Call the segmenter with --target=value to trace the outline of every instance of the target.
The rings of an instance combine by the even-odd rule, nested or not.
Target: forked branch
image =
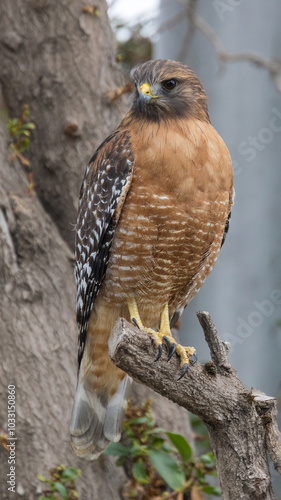
[[[209,313],[199,312],[198,317],[211,353],[212,361],[204,365],[197,363],[189,368],[187,374],[182,380],[178,381],[180,371],[178,357],[174,356],[168,364],[164,351],[161,359],[155,364],[156,351],[150,338],[146,333],[142,332],[123,319],[118,320],[112,332],[109,342],[109,353],[113,362],[137,381],[149,387],[200,417],[207,425],[215,457],[224,500],[257,499],[274,499],[267,458],[267,452],[270,454],[276,469],[280,474],[281,464],[281,442],[277,422],[276,400],[254,390],[249,392],[238,378],[227,357],[228,346],[220,340]]]

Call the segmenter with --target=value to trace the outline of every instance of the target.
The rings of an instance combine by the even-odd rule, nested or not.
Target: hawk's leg
[[[146,332],[153,337],[155,343],[158,348],[158,354],[155,362],[161,357],[163,341],[169,347],[168,360],[169,361],[175,352],[179,356],[181,361],[180,366],[182,371],[179,380],[183,377],[187,370],[191,357],[195,355],[196,351],[194,347],[184,347],[177,343],[171,334],[168,303],[166,303],[161,314],[160,327],[160,331],[158,332],[152,329],[144,327],[140,317],[136,301],[134,298],[127,298],[128,305],[131,321],[141,330]]]

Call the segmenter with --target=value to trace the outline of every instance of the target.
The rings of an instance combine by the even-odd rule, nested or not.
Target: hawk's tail
[[[111,442],[116,442],[120,440],[123,421],[129,395],[132,379],[126,375],[120,383],[117,390],[114,395],[110,397],[106,388],[98,391],[90,390],[87,384],[87,375],[83,380],[79,377],[75,399],[72,414],[70,430],[71,435],[72,447],[77,455],[88,460],[96,460]]]

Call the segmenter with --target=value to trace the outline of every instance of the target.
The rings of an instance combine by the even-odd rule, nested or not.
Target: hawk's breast
[[[171,145],[166,137],[163,146],[159,137],[153,140],[145,151],[135,155],[134,175],[132,185],[126,199],[115,235],[112,248],[104,285],[105,298],[120,305],[126,303],[127,296],[134,296],[143,307],[156,307],[160,314],[163,304],[168,301],[172,310],[181,304],[185,305],[196,293],[211,270],[219,252],[226,220],[229,212],[229,187],[224,185],[224,173],[219,156],[219,145],[207,155],[206,135],[204,134],[201,142],[197,139],[196,146],[189,147],[186,140],[185,149],[181,152],[182,140],[180,136]],[[217,164],[212,166],[213,158]]]

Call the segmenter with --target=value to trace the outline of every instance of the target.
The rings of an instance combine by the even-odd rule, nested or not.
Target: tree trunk
[[[120,111],[116,105],[112,105],[107,97],[108,92],[123,82],[114,57],[113,40],[106,12],[106,1],[99,2],[100,17],[82,11],[87,3],[79,1],[31,0],[16,0],[0,6],[1,59],[0,78],[2,84],[5,101],[12,117],[21,115],[21,105],[28,103],[36,129],[29,150],[36,186],[36,191],[44,207],[57,224],[64,239],[73,244],[73,233],[71,225],[76,222],[77,203],[81,180],[86,165],[95,149],[105,137],[109,130],[115,127],[120,119]]]
[[[2,348],[0,417],[0,432],[8,433],[8,386],[15,386],[16,410],[16,494],[8,490],[9,453],[4,447],[0,447],[0,498],[4,500],[14,498],[35,499],[42,484],[36,477],[37,473],[48,475],[48,470],[62,463],[82,469],[82,477],[77,483],[80,498],[84,500],[118,499],[120,487],[126,480],[123,470],[115,467],[114,463],[108,456],[92,463],[79,460],[70,449],[69,422],[76,382],[76,348],[75,295],[72,244],[78,194],[85,167],[96,147],[117,124],[128,104],[125,98],[111,104],[106,93],[122,84],[122,77],[114,58],[114,46],[106,12],[106,1],[96,2],[101,17],[81,11],[88,2],[44,0],[15,1],[0,3],[0,79],[3,95],[0,128],[0,335]],[[11,162],[8,132],[4,125],[7,121],[5,107],[13,118],[21,115],[22,104],[28,104],[31,112],[30,120],[36,125],[29,148],[25,154],[29,158],[35,181],[35,192],[33,196],[27,193],[28,182],[25,169],[19,161]],[[153,398],[155,402],[154,410],[168,423],[170,429],[190,436],[186,412],[157,395]],[[141,386],[139,398],[148,397]]]

